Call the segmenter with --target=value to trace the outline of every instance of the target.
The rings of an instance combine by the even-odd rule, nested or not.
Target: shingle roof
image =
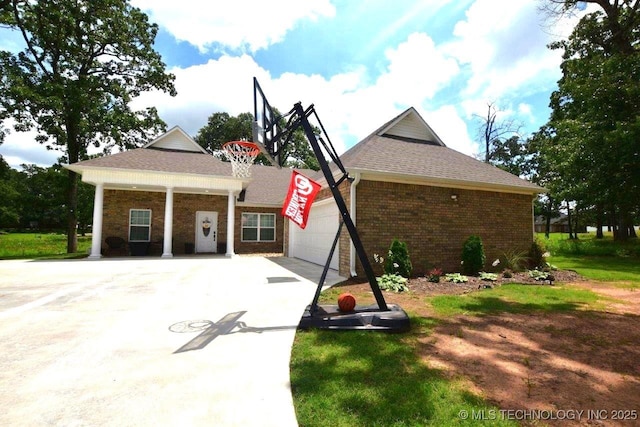
[[[397,119],[400,115],[381,127],[339,157],[347,171],[367,173],[390,174],[418,181],[447,183],[453,185],[464,185],[536,193],[543,192],[544,189],[514,175],[449,148],[434,141],[423,141],[386,134],[380,135],[387,125]]]
[[[209,154],[148,148],[141,148],[75,163],[73,167],[89,167],[123,169],[175,173],[184,173],[202,175],[232,176],[231,163],[222,161]],[[281,205],[286,195],[291,174],[291,169],[260,165],[253,165],[251,169],[252,179],[245,191],[244,203],[262,205]],[[299,170],[302,174],[311,175],[315,171],[309,170]]]
[[[178,173],[231,176],[231,164],[222,161],[209,154],[192,152],[166,150],[147,148],[139,148],[107,156],[96,158],[76,163],[74,166],[124,169]]]

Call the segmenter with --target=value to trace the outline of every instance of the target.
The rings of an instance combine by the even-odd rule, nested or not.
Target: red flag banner
[[[308,216],[314,199],[321,188],[320,184],[313,181],[300,173],[293,171],[287,196],[282,209],[282,215],[290,219],[303,229],[306,227]]]

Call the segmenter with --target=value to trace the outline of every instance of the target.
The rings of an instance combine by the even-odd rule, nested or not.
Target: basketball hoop
[[[232,173],[234,177],[243,178],[249,178],[251,175],[250,168],[256,158],[261,152],[257,145],[252,142],[246,141],[233,141],[223,144],[222,149],[232,164]]]

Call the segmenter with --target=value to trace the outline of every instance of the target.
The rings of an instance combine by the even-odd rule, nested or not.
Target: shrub
[[[549,280],[550,282],[554,280],[554,276],[550,272],[546,271],[542,271],[535,269],[533,270],[529,270],[528,273],[529,277],[530,277],[535,280],[540,281],[544,281]]]
[[[406,285],[408,279],[401,276],[397,274],[385,274],[382,276],[376,278],[380,289],[388,291],[399,292],[408,291],[408,287]]]
[[[545,251],[540,242],[536,240],[532,243],[528,253],[529,269],[535,269],[544,267],[546,265],[545,256],[544,258]]]
[[[397,239],[394,239],[390,247],[387,258],[384,265],[384,270],[385,274],[397,274],[407,278],[411,277],[412,268],[412,264],[409,257],[408,247],[407,247],[406,243],[402,242]]]
[[[443,274],[442,270],[438,268],[432,268],[427,274],[427,278],[429,282],[435,283],[439,283],[440,279]]]
[[[490,281],[492,282],[497,281],[498,277],[497,273],[481,272],[479,274],[479,278],[484,281]]]
[[[445,275],[445,277],[446,281],[456,283],[466,283],[469,279],[465,276],[458,273],[450,273]]]
[[[484,268],[485,260],[485,255],[481,237],[472,235],[464,243],[462,254],[462,261],[463,273],[470,275],[475,275]]]
[[[526,268],[529,262],[528,256],[526,251],[519,251],[511,250],[504,253],[503,256],[505,267],[510,270],[517,272],[522,271]]]

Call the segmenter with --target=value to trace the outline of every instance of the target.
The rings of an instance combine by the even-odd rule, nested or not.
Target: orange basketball
[[[356,301],[354,296],[347,292],[339,295],[338,300],[338,307],[340,311],[344,312],[348,312],[353,311],[356,305]]]

